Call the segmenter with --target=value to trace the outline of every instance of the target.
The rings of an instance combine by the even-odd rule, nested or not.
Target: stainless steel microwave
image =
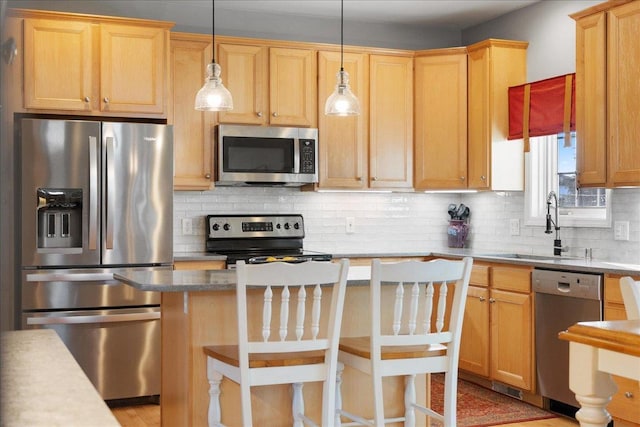
[[[216,185],[238,186],[255,185],[278,186],[298,186],[318,182],[318,130],[313,128],[271,127],[232,125],[218,125],[216,136],[217,173]]]

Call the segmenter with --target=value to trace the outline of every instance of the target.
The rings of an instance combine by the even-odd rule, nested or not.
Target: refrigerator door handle
[[[44,325],[67,324],[80,324],[103,323],[111,323],[137,321],[156,320],[161,318],[161,312],[146,312],[144,313],[132,313],[124,314],[102,315],[78,316],[43,317],[28,317],[26,320],[27,325]]]
[[[53,282],[57,281],[72,282],[114,281],[113,273],[34,273],[26,275],[26,282]]]
[[[98,217],[99,216],[98,207],[98,141],[96,136],[89,136],[89,208],[88,217],[89,215],[88,240],[89,250],[97,250]]]
[[[115,176],[114,169],[114,137],[106,137],[106,171],[107,175],[106,180],[106,208],[105,212],[106,218],[106,249],[113,249],[113,235],[114,231],[113,218],[114,214],[113,209],[115,205],[115,186],[113,185]]]

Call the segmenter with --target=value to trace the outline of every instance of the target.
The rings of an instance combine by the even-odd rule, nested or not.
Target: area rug
[[[493,391],[464,380],[460,379],[458,384],[457,407],[457,427],[484,427],[510,423],[530,421],[556,417],[555,415],[542,409],[508,396]],[[444,374],[433,374],[431,382],[432,398],[432,408],[437,412],[442,413],[443,404]],[[430,426],[435,427],[443,426],[442,424],[434,421]]]

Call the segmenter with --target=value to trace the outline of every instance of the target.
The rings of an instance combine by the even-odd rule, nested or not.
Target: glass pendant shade
[[[325,115],[344,116],[360,115],[360,106],[357,98],[350,89],[348,72],[341,70],[336,74],[337,80],[335,90],[328,98],[325,104]]]
[[[212,62],[207,65],[207,75],[204,86],[197,93],[195,101],[195,109],[201,111],[228,111],[233,109],[233,102],[231,94],[228,89],[224,86],[220,77],[221,69],[217,63]]]

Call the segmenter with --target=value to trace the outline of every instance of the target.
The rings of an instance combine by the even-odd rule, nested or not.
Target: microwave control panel
[[[316,172],[315,163],[315,159],[316,157],[314,139],[300,139],[300,173],[310,174],[314,174]]]

